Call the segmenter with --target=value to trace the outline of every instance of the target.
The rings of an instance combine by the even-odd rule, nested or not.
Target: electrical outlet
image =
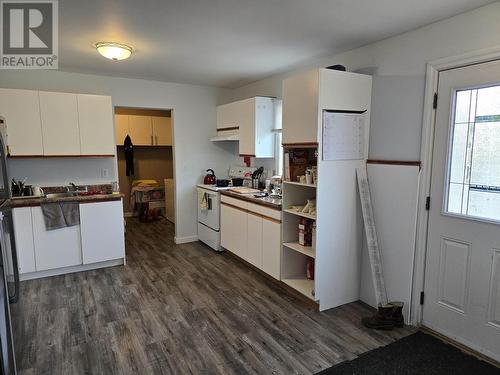
[[[106,168],[101,168],[101,177],[103,178],[107,178],[109,175],[109,170]]]

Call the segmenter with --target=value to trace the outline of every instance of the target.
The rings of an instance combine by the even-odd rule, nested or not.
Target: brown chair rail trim
[[[278,220],[274,218],[264,215],[239,207],[235,205],[229,204],[225,202],[221,202],[221,205],[223,205],[242,211],[252,215],[257,216],[262,218],[276,223],[281,224],[281,220]]]
[[[367,159],[367,164],[376,164],[393,165],[412,166],[416,166],[421,167],[421,161],[407,161],[389,160],[385,160],[369,159],[368,161]]]
[[[304,147],[307,148],[311,148],[318,147],[318,143],[316,142],[304,142],[300,143],[282,143],[283,148],[300,148]]]

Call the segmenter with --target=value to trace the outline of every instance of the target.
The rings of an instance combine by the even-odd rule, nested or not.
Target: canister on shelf
[[[311,246],[312,244],[312,221],[308,219],[304,218],[301,218],[299,222],[298,228],[299,230],[299,244],[303,246]]]

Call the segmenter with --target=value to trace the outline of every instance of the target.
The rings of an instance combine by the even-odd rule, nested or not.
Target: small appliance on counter
[[[216,186],[219,187],[228,187],[230,183],[230,180],[228,179],[217,179],[216,182]]]
[[[202,182],[206,185],[215,185],[217,180],[214,172],[213,169],[207,169],[207,173],[208,172],[204,178],[204,182]]]

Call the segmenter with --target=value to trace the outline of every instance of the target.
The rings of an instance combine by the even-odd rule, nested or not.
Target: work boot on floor
[[[404,303],[403,302],[395,301],[391,301],[393,302],[389,302],[387,306],[393,306],[392,319],[395,327],[400,328],[404,327],[404,317],[402,312]]]
[[[393,320],[394,306],[390,305],[383,306],[379,306],[377,311],[374,315],[370,317],[366,317],[362,319],[362,322],[365,327],[372,329],[389,330],[393,329],[395,325]]]

